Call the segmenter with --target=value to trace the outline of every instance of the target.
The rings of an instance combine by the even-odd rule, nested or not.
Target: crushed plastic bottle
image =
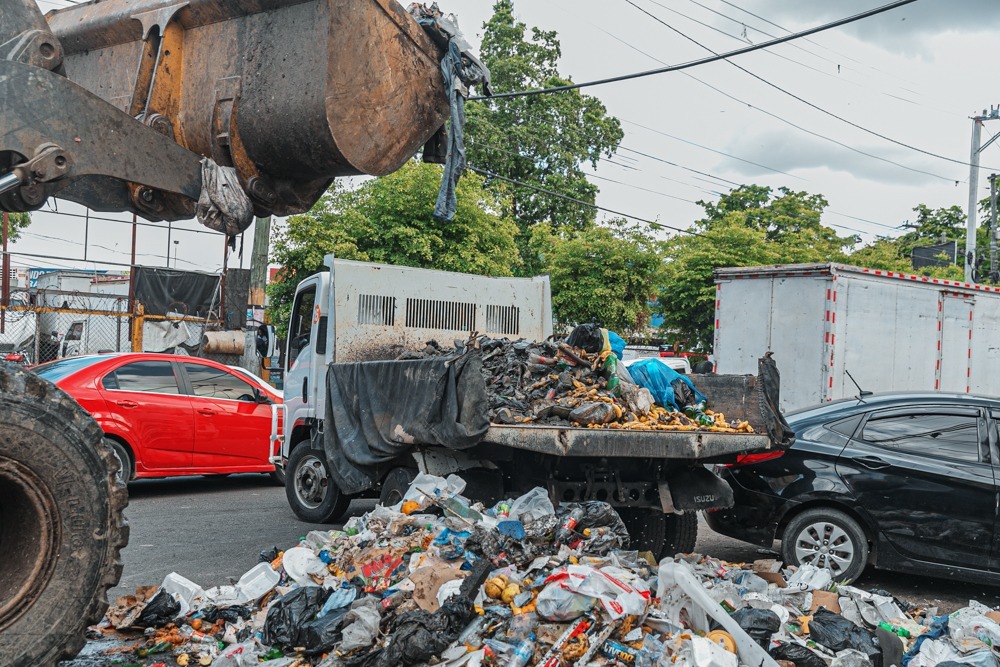
[[[527,638],[521,641],[514,650],[510,658],[506,664],[506,667],[526,667],[532,658],[534,654],[536,643],[536,635],[530,634]]]

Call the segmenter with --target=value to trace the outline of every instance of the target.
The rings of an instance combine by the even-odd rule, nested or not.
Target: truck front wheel
[[[303,521],[313,523],[334,523],[346,513],[351,501],[350,497],[342,493],[330,475],[325,456],[321,450],[315,450],[304,443],[293,449],[289,458],[285,482],[286,496],[293,511]]]
[[[632,538],[631,548],[641,551],[651,551],[657,559],[675,556],[678,553],[691,553],[695,549],[698,525],[696,512],[689,512],[682,514],[666,514],[656,509],[634,509],[626,508],[618,510]]]
[[[0,555],[0,658],[6,666],[23,667],[56,664],[61,658],[72,657],[83,646],[86,627],[99,621],[107,607],[107,590],[118,582],[122,569],[120,550],[128,541],[128,527],[121,513],[128,501],[125,486],[118,476],[118,463],[95,421],[73,399],[53,385],[14,365],[0,363],[0,413],[5,427],[0,447]]]

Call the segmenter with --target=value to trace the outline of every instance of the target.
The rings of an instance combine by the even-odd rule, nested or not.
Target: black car
[[[782,555],[787,564],[809,563],[832,570],[835,581],[853,582],[870,563],[878,568],[977,582],[1000,584],[1000,533],[997,529],[1000,505],[1000,456],[997,449],[1000,400],[986,397],[932,393],[899,393],[836,401],[786,416],[798,439],[789,451],[743,456],[736,463],[717,470],[735,491],[735,507],[706,513],[707,522],[715,532],[771,548],[775,538],[782,541]]]

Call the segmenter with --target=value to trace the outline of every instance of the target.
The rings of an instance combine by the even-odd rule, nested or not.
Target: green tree
[[[966,213],[958,206],[932,209],[920,203],[913,210],[916,214],[912,230],[897,237],[880,237],[851,253],[847,261],[853,264],[869,268],[912,273],[947,279],[962,279],[965,270],[961,263],[966,233]],[[917,270],[912,267],[912,252],[917,247],[941,243],[954,240],[959,246],[959,263],[936,267],[929,267]],[[977,233],[977,245],[989,244],[988,229],[980,227]]]
[[[560,323],[571,325],[594,321],[625,336],[644,329],[648,325],[652,309],[651,305],[663,280],[665,270],[660,243],[646,231],[618,218],[605,224],[571,232],[559,232],[550,224],[540,223],[534,229],[531,241],[532,250],[540,257],[551,281],[553,306],[556,318]]]
[[[706,350],[711,348],[714,332],[715,287],[713,273],[716,268],[793,263],[843,261],[845,249],[856,242],[856,237],[840,237],[831,229],[821,224],[821,215],[828,202],[821,196],[780,188],[776,193],[766,186],[746,185],[735,189],[715,203],[699,202],[705,209],[707,215],[695,224],[688,235],[678,235],[667,241],[665,254],[667,259],[665,287],[660,294],[658,307],[664,318],[664,328],[691,350]]]
[[[468,104],[467,142],[470,165],[592,204],[599,189],[587,180],[582,168],[586,163],[595,167],[602,156],[609,156],[616,150],[624,135],[618,120],[609,116],[601,100],[575,91],[507,99],[475,101]],[[486,23],[481,52],[482,59],[491,70],[495,90],[502,92],[560,86],[572,81],[559,73],[557,64],[562,51],[556,32],[532,28],[528,38],[528,26],[514,19],[513,0],[497,0],[492,18]],[[548,222],[555,228],[584,229],[595,221],[595,211],[589,206],[525,188],[518,188],[516,197],[509,200],[510,212],[520,228],[518,243],[525,261],[523,274],[534,274],[541,264],[528,253],[531,230],[536,223]]]
[[[504,213],[509,207],[504,189],[485,188],[482,177],[471,174],[461,180],[457,192],[457,212],[453,223],[442,225],[433,219],[433,210],[441,177],[441,167],[412,161],[397,172],[383,178],[368,180],[354,190],[337,183],[307,214],[290,217],[274,241],[270,260],[283,266],[278,279],[268,287],[270,320],[282,328],[286,325],[296,286],[303,279],[323,269],[323,257],[331,253],[340,258],[487,275],[512,275],[520,265],[515,239],[518,226]]]
[[[18,240],[20,233],[30,225],[31,219],[29,213],[8,213],[8,237],[11,242]]]

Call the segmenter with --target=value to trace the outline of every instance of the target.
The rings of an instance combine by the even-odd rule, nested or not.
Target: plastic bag
[[[608,503],[600,501],[588,501],[580,503],[561,504],[558,513],[560,520],[576,508],[583,509],[583,515],[575,529],[580,534],[590,529],[590,536],[586,538],[584,543],[586,553],[593,555],[604,555],[613,549],[624,549],[630,546],[630,536],[626,527],[617,511]]]
[[[556,586],[577,595],[598,600],[612,619],[618,619],[628,615],[640,616],[645,614],[650,597],[650,592],[645,582],[631,572],[610,566],[599,569],[580,565],[569,565],[553,572],[545,581],[546,587],[539,596],[537,605],[539,614],[551,620],[556,620],[550,613],[573,613],[582,606],[584,602],[556,593]],[[549,607],[548,600],[561,602],[561,605]],[[549,591],[544,611],[541,599]],[[572,620],[580,615],[582,611],[574,616],[562,620]]]
[[[368,597],[355,601],[343,620],[342,641],[338,647],[338,651],[346,653],[356,649],[370,647],[377,636],[381,619],[378,602],[373,597]]]
[[[779,642],[775,647],[770,650],[769,655],[776,660],[783,660],[793,662],[796,667],[827,667],[825,661],[815,652],[805,646],[796,643],[786,642]]]
[[[572,410],[569,415],[568,420],[580,425],[605,424],[615,420],[616,416],[616,412],[613,405],[609,403],[597,402],[593,403],[586,403]]]
[[[571,621],[590,611],[596,605],[596,600],[589,596],[575,593],[567,588],[560,582],[556,581],[546,585],[536,598],[536,608],[538,615],[547,620],[558,622],[566,622]]]
[[[145,606],[133,625],[145,627],[162,627],[172,622],[180,615],[182,607],[180,602],[163,588],[161,588]]]
[[[838,653],[829,667],[872,667],[872,662],[867,655],[852,649],[848,649]]]
[[[607,333],[608,338],[611,349],[615,355],[620,360],[622,360],[625,348],[627,344],[625,340],[615,332],[609,330]]]
[[[772,635],[780,630],[781,622],[778,616],[769,609],[756,609],[748,607],[735,611],[732,615],[733,619],[759,644],[766,650],[769,646]]]
[[[832,582],[832,573],[826,569],[822,569],[810,564],[802,564],[798,568],[787,580],[787,587],[802,590],[821,590],[827,588]]]
[[[846,649],[854,649],[859,651],[873,659],[880,658],[881,652],[872,634],[842,616],[821,607],[813,613],[813,619],[809,622],[810,638],[820,644],[836,652]]]
[[[527,524],[534,521],[555,515],[555,509],[545,489],[541,487],[536,487],[530,491],[514,500],[510,508],[510,520],[520,520],[527,530]]]
[[[317,616],[329,596],[329,592],[320,586],[306,586],[294,589],[278,599],[269,609],[264,624],[262,639],[267,646],[294,647],[305,645],[302,640],[303,628]]]
[[[349,610],[342,608],[333,611],[302,626],[299,633],[299,641],[297,645],[305,648],[304,655],[318,655],[327,652],[340,642],[342,636],[341,631],[342,623]]]
[[[629,366],[629,371],[636,384],[649,390],[658,404],[664,407],[680,410],[688,405],[696,403],[707,402],[708,398],[696,389],[690,379],[678,373],[657,358],[651,358],[638,361]],[[688,397],[682,401],[675,395],[679,391]]]
[[[431,499],[452,497],[461,494],[466,487],[466,481],[457,475],[452,474],[445,478],[420,472],[414,479],[409,488],[403,497],[402,503],[410,501],[417,503],[422,511],[431,505]]]
[[[598,353],[603,349],[604,339],[600,326],[593,323],[588,323],[575,327],[566,340],[566,344],[583,350],[589,353]]]

